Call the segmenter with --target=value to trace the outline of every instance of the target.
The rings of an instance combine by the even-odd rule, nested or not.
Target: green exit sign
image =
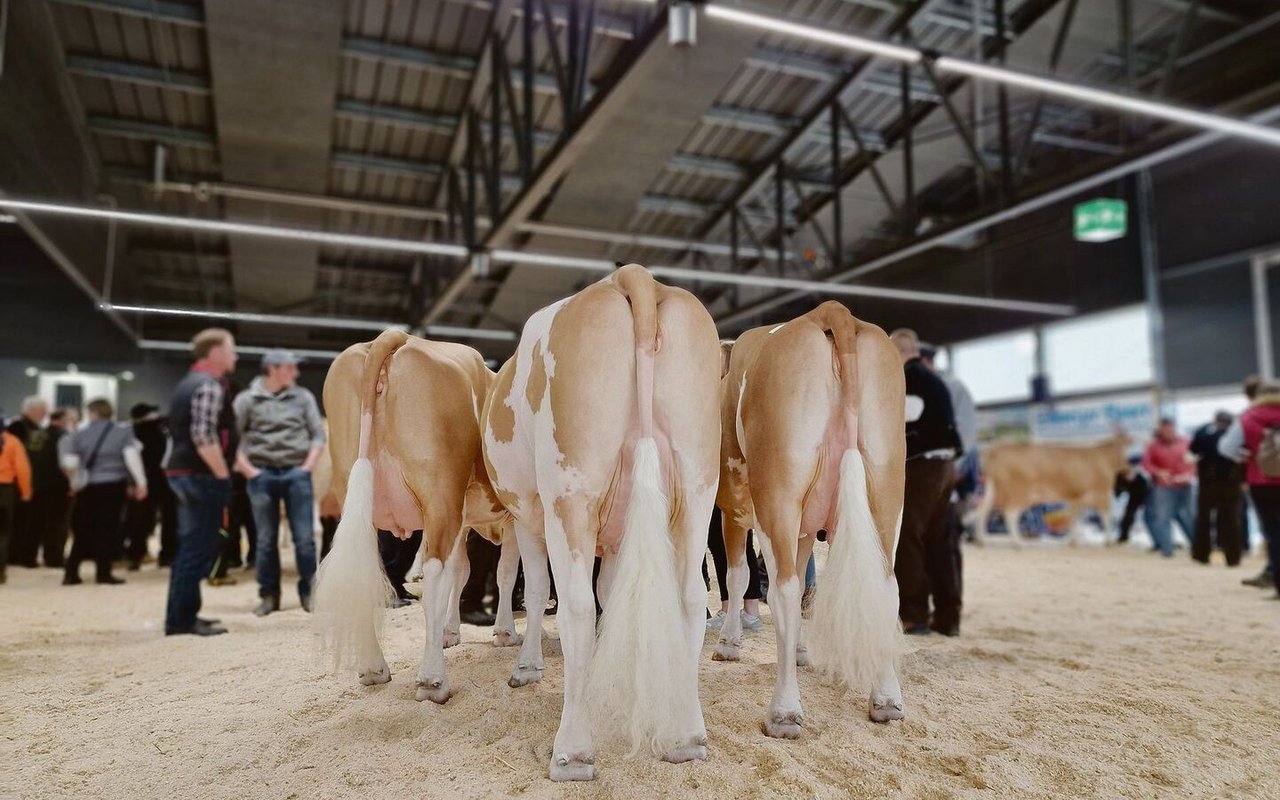
[[[1074,206],[1074,232],[1076,240],[1088,242],[1106,242],[1121,238],[1125,235],[1127,228],[1127,205],[1124,200],[1100,198]]]

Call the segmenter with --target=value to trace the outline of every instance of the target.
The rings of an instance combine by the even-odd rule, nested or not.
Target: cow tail
[[[358,455],[350,473],[344,505],[331,550],[321,563],[317,572],[314,593],[315,627],[320,636],[322,649],[331,654],[335,671],[349,666],[357,669],[362,682],[369,684],[388,681],[391,677],[379,643],[384,608],[395,593],[385,574],[379,551],[374,523],[374,471],[370,456],[373,414],[378,394],[383,388],[385,364],[392,353],[408,340],[408,334],[398,330],[388,330],[379,335],[371,345],[365,360],[360,383],[361,413]]]
[[[890,555],[885,552],[870,504],[872,491],[864,457],[858,445],[857,412],[857,322],[842,305],[831,303],[819,308],[826,311],[826,327],[832,335],[840,367],[842,405],[852,444],[842,455],[838,480],[835,530],[815,601],[811,629],[811,657],[815,667],[851,686],[877,690],[896,679],[896,663],[904,647],[898,615],[898,592]]]
[[[696,666],[688,639],[676,555],[670,533],[670,501],[665,491],[653,422],[654,358],[659,347],[657,323],[657,283],[644,268],[632,264],[615,272],[616,283],[631,303],[636,345],[636,379],[640,434],[632,456],[631,493],[625,516],[615,575],[603,616],[588,679],[588,694],[594,725],[603,734],[623,733],[635,753],[645,749],[661,758],[688,746],[705,744],[705,731],[699,709]]]

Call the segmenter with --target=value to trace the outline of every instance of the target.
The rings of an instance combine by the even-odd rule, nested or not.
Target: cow
[[[985,543],[987,522],[993,509],[1001,509],[1013,543],[1020,546],[1019,521],[1022,513],[1034,505],[1061,502],[1068,504],[1071,522],[1068,542],[1077,545],[1080,535],[1080,515],[1085,508],[1093,508],[1105,519],[1109,518],[1112,500],[1112,490],[1116,474],[1125,469],[1130,438],[1122,432],[1104,441],[1090,446],[1036,443],[1004,443],[991,446],[981,455],[985,488],[974,527],[977,544]]]
[[[548,589],[546,559],[549,554],[558,592],[558,623],[564,659],[564,705],[548,768],[552,781],[594,779],[594,733],[625,733],[634,751],[647,750],[671,763],[706,758],[706,731],[697,690],[698,657],[703,640],[706,596],[700,573],[718,476],[719,422],[717,400],[719,346],[714,322],[691,293],[659,284],[643,266],[626,265],[600,281],[531,315],[524,327],[516,355],[501,368],[484,411],[484,457],[494,489],[513,517],[525,571],[528,625],[511,686],[538,681],[543,669],[541,619]],[[595,555],[602,556],[598,585],[603,614],[598,641],[592,576]]]
[[[788,323],[747,331],[733,345],[721,395],[721,473],[717,503],[723,514],[730,606],[712,658],[721,661],[738,661],[742,631],[740,613],[748,576],[744,550],[748,528],[756,530],[770,576],[769,597],[777,639],[777,673],[773,697],[764,721],[764,732],[771,737],[798,738],[804,730],[796,667],[810,663],[850,686],[870,689],[869,716],[878,723],[903,718],[903,700],[895,664],[901,648],[897,581],[892,569],[903,508],[905,469],[905,386],[900,357],[883,330],[853,317],[842,304],[829,301]],[[824,530],[831,549],[813,607],[811,654],[801,630],[801,577],[819,532]]]
[[[422,339],[391,329],[370,342],[353,345],[337,357],[327,375],[323,395],[331,431],[332,493],[343,508],[332,549],[319,568],[316,593],[316,624],[326,647],[332,651],[335,669],[354,666],[363,685],[386,683],[392,678],[377,638],[384,608],[393,593],[382,567],[375,530],[387,530],[403,540],[421,529],[425,564],[422,603],[426,624],[426,642],[416,687],[416,699],[444,703],[451,696],[442,650],[459,642],[458,603],[468,572],[465,541],[468,528],[500,544],[511,521],[490,486],[481,453],[479,421],[481,408],[494,377],[477,351],[464,345]],[[518,550],[512,537],[507,537],[499,567],[500,604],[494,635],[495,644],[511,647],[520,643],[512,618],[511,595],[518,567]]]

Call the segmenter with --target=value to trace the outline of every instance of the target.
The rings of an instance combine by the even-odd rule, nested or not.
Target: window
[[[1035,336],[1030,332],[1018,332],[953,345],[950,349],[952,371],[969,389],[976,403],[981,404],[1029,399],[1030,393],[1030,380],[1035,368]]]
[[[1148,315],[1144,305],[1127,308],[1045,326],[1043,330],[1045,368],[1049,377],[1050,391],[1055,395],[1092,391],[1150,383],[1153,379],[1153,372]]]

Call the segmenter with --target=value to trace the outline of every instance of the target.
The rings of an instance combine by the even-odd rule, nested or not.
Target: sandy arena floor
[[[444,708],[412,700],[422,637],[418,606],[390,612],[385,647],[395,677],[385,686],[362,688],[351,675],[329,676],[315,654],[307,619],[290,596],[285,611],[261,620],[250,615],[256,588],[245,572],[238,586],[205,590],[205,615],[221,617],[232,633],[213,639],[160,635],[167,573],[148,568],[121,587],[60,587],[57,572],[10,569],[10,583],[0,591],[0,798],[170,798],[193,792],[205,798],[637,797],[1180,798],[1280,798],[1280,603],[1238,581],[1257,572],[1257,558],[1237,570],[1196,566],[1183,556],[1170,563],[1141,551],[1033,546],[1019,553],[998,542],[985,550],[967,549],[967,610],[962,639],[918,639],[902,670],[910,719],[883,727],[866,721],[865,694],[843,694],[805,669],[801,681],[809,734],[797,742],[767,740],[758,725],[773,683],[774,642],[771,625],[747,638],[741,664],[717,664],[704,649],[701,690],[712,747],[706,763],[671,765],[600,749],[596,783],[559,787],[546,780],[547,760],[560,709],[562,685],[558,641],[548,639],[548,668],[541,685],[514,690],[505,685],[516,651],[490,647],[486,630],[464,626],[464,643],[446,654],[455,696]]]

